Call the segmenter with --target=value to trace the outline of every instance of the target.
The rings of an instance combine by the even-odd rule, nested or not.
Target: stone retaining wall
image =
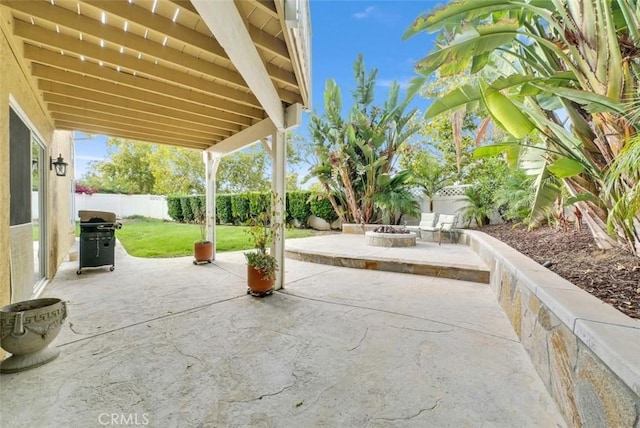
[[[640,321],[630,318],[503,243],[481,232],[464,230],[460,242],[470,246],[483,260],[491,270],[490,284],[499,302],[547,389],[558,405],[570,426],[601,427],[640,427]]]

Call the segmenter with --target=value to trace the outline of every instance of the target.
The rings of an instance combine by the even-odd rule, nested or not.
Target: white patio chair
[[[436,223],[436,228],[438,228],[439,236],[439,245],[441,245],[442,239],[442,233],[449,233],[449,239],[453,242],[457,242],[457,230],[456,225],[458,216],[457,214],[451,215],[443,214],[439,215],[437,225]]]
[[[423,232],[427,232],[434,233],[440,230],[436,226],[438,218],[438,213],[422,213],[420,222],[418,228],[420,232],[420,237],[423,238]]]

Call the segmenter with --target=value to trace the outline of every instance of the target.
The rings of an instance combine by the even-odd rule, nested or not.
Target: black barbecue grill
[[[79,211],[80,223],[80,246],[79,267],[76,273],[80,276],[84,267],[98,267],[110,265],[110,271],[115,270],[115,230],[121,228],[121,224],[117,222],[115,214],[110,212],[94,211]]]

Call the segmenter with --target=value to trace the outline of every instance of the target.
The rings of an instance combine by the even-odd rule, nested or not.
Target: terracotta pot
[[[195,262],[211,262],[213,255],[213,242],[200,242],[194,243],[194,256]]]
[[[56,358],[59,354],[59,350],[53,346],[49,346],[59,332],[67,315],[65,302],[55,298],[43,298],[15,303],[0,308],[0,343],[2,348],[14,355],[0,363],[0,373],[12,373],[38,367]]]
[[[258,270],[251,265],[247,265],[247,270],[248,274],[247,279],[248,285],[251,291],[255,293],[262,294],[272,290],[275,282],[275,278],[264,278],[264,272]]]

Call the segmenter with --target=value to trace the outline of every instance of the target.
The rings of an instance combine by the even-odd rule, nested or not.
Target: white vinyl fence
[[[440,214],[459,214],[457,226],[461,227],[467,227],[468,222],[463,220],[463,210],[468,204],[467,199],[464,193],[465,189],[473,185],[466,184],[464,185],[456,185],[448,186],[437,192],[433,199],[433,212]],[[422,214],[430,212],[430,199],[419,192],[418,198]],[[502,223],[503,221],[497,211],[490,217],[491,224]],[[418,224],[419,219],[407,218],[407,224]],[[471,226],[476,226],[473,222]]]
[[[91,195],[75,193],[75,209],[76,217],[79,210],[93,210],[114,212],[118,218],[122,218],[135,215],[158,219],[170,220],[168,213],[167,201],[165,196],[149,195],[100,194],[96,193]]]

